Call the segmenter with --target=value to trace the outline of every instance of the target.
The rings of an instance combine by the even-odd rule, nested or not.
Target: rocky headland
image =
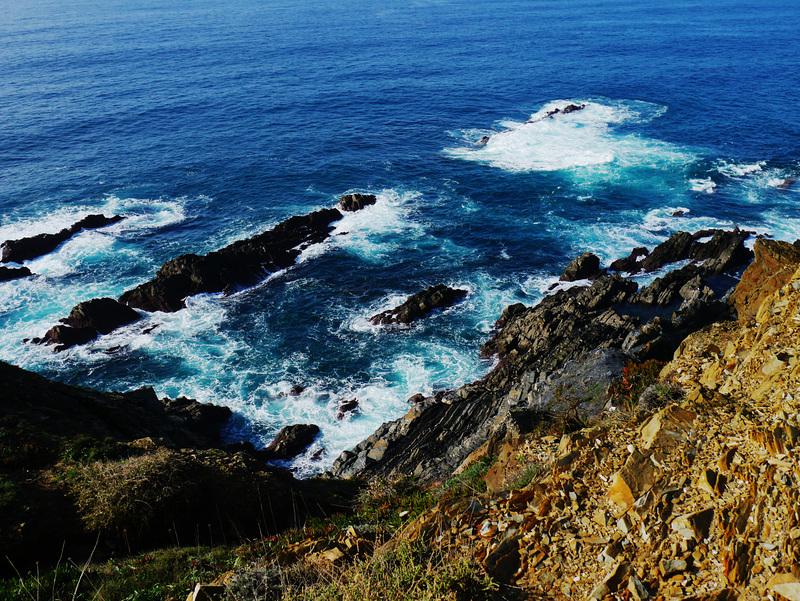
[[[221,572],[214,583],[194,589],[189,599],[256,598],[278,598],[319,587],[355,587],[370,566],[390,565],[410,549],[436,559],[440,576],[455,565],[469,567],[436,598],[569,599],[800,599],[800,467],[798,463],[800,384],[800,244],[756,238],[752,252],[745,246],[749,232],[717,230],[677,234],[651,251],[638,249],[607,266],[584,254],[566,268],[561,285],[534,307],[515,305],[505,308],[482,352],[498,358],[494,369],[479,381],[429,397],[417,395],[407,415],[381,426],[372,436],[338,458],[324,480],[300,481],[263,463],[267,457],[244,444],[225,447],[218,439],[223,409],[204,407],[185,399],[159,400],[148,389],[120,396],[47,383],[43,378],[3,365],[22,391],[2,417],[5,470],[17,492],[60,490],[77,533],[104,532],[118,551],[123,538],[81,492],[93,478],[114,482],[98,455],[107,444],[129,462],[146,457],[155,474],[172,465],[192,490],[184,491],[167,477],[162,488],[181,491],[143,523],[163,528],[176,515],[163,508],[200,504],[187,515],[201,515],[215,484],[236,492],[223,514],[240,529],[249,519],[266,529],[265,514],[244,502],[269,490],[273,504],[300,494],[328,512],[334,495],[345,506],[349,482],[361,487],[356,514],[324,532],[287,539],[262,551],[251,563]],[[277,457],[292,445],[306,446],[316,433],[312,425],[299,425],[273,443],[268,452]],[[80,433],[93,437],[89,459],[75,463],[67,441]],[[31,521],[17,516],[19,553],[34,537]],[[642,287],[627,274],[657,271],[659,277]],[[46,386],[60,391],[52,405],[40,406]],[[28,481],[20,475],[20,466],[34,466],[37,475]],[[84,426],[67,417],[84,413],[93,416]],[[58,476],[77,469],[76,486]],[[377,499],[378,509],[364,513],[365,499]],[[34,449],[8,461],[10,449]],[[119,419],[146,410],[148,419]]]

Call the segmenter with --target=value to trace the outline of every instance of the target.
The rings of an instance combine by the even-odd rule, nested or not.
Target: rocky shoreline
[[[408,476],[430,485],[457,477],[484,461],[493,465],[484,477],[489,492],[483,496],[439,503],[406,525],[391,542],[418,541],[468,552],[495,581],[535,597],[732,599],[800,596],[800,518],[797,514],[798,385],[797,308],[800,304],[800,244],[756,238],[752,253],[744,244],[752,234],[735,229],[677,233],[651,251],[641,248],[603,268],[595,256],[584,254],[568,265],[561,279],[574,285],[557,289],[534,307],[515,305],[505,308],[481,353],[499,358],[495,368],[479,381],[429,397],[414,396],[412,408],[339,457],[324,478],[303,481],[263,463],[304,449],[317,433],[316,425],[295,425],[262,452],[245,443],[222,445],[219,434],[231,412],[185,399],[157,399],[150,388],[126,394],[102,393],[58,384],[1,363],[3,389],[12,394],[0,409],[3,474],[22,499],[38,499],[28,516],[13,502],[3,514],[5,545],[19,563],[54,554],[61,539],[71,538],[77,551],[99,530],[109,552],[132,544],[145,547],[189,531],[208,520],[217,536],[281,530],[264,512],[264,494],[297,524],[312,514],[346,508],[357,484]],[[164,265],[156,278],[121,298],[173,310],[198,281],[190,275],[211,266],[216,289],[245,284],[267,265],[279,266],[294,260],[302,247],[328,236],[335,208],[285,222],[269,232],[202,257],[188,254]],[[131,516],[118,515],[108,522],[81,493],[105,452],[132,464],[149,462],[154,478],[169,464],[168,488],[178,491],[147,516],[135,537],[127,529]],[[380,324],[408,323],[461,301],[467,292],[435,285],[373,319]],[[315,553],[336,563],[364,556],[355,534],[296,547],[293,562]],[[633,366],[663,365],[658,386],[637,399],[637,407],[618,407]],[[542,466],[542,476],[517,489],[513,483],[526,463]],[[78,305],[64,327],[108,329],[106,324],[83,322]],[[641,288],[628,274],[661,270],[653,282]],[[91,460],[82,462],[68,457],[81,437]],[[243,252],[256,254],[233,273],[224,267]],[[341,207],[362,208],[370,197],[343,198]],[[48,516],[54,507],[67,516],[59,530]],[[223,503],[225,519],[216,524],[207,512]],[[203,487],[220,486],[237,494],[219,496]],[[205,484],[180,487],[173,478]],[[566,432],[562,438],[548,434],[556,427]],[[70,470],[80,475],[72,481],[62,475]]]

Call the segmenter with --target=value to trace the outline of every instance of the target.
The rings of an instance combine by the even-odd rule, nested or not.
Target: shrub
[[[79,467],[70,482],[77,499],[77,504],[87,525],[91,528],[121,532],[126,530],[142,532],[154,516],[167,513],[177,505],[186,502],[197,487],[191,474],[191,466],[176,453],[159,448],[155,453],[112,462],[94,462]]]
[[[609,393],[613,403],[623,406],[628,409],[636,407],[643,391],[648,387],[658,381],[660,371],[665,363],[652,359],[641,363],[628,362],[623,370],[622,376],[611,388]]]

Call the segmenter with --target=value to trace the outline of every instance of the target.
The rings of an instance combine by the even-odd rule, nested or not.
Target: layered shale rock
[[[390,310],[385,311],[370,318],[371,323],[378,325],[402,324],[407,325],[426,316],[434,311],[444,309],[462,301],[468,294],[466,290],[454,289],[442,284],[430,287],[412,296],[400,305]]]
[[[5,241],[2,245],[2,257],[0,261],[21,263],[51,252],[64,242],[84,229],[97,229],[117,222],[125,218],[118,215],[111,217],[106,217],[100,214],[91,214],[71,226],[53,234],[41,234],[30,237]]]
[[[730,232],[717,231],[673,236],[648,266],[661,265],[666,258],[686,259],[690,253],[697,261],[657,279],[640,291],[637,284],[617,274],[600,276],[589,286],[559,290],[531,308],[518,304],[506,308],[497,324],[497,333],[482,348],[484,356],[498,355],[500,362],[484,379],[437,398],[427,398],[415,404],[403,418],[385,424],[352,450],[344,452],[333,464],[330,475],[345,477],[409,473],[430,480],[449,476],[474,452],[486,454],[496,450],[510,430],[518,432],[535,421],[534,417],[550,407],[568,407],[575,397],[565,392],[560,380],[547,383],[548,374],[564,368],[572,361],[586,361],[588,351],[623,351],[626,357],[642,361],[650,358],[669,359],[685,335],[710,323],[728,310],[728,304],[720,299],[735,282],[722,274],[743,265],[751,256],[743,243],[748,234],[737,230]],[[601,409],[603,402],[586,400],[579,416],[590,417]],[[621,372],[622,360],[615,361]]]
[[[800,265],[800,239],[793,244],[787,242],[764,239],[757,239],[754,248],[755,258],[742,275],[742,279],[733,296],[734,303],[741,322],[745,322],[754,318],[762,301],[776,290],[786,284]]]

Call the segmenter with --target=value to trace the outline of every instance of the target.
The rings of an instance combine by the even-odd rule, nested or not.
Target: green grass
[[[436,493],[440,500],[443,498],[451,498],[459,496],[480,494],[486,491],[486,483],[483,478],[488,471],[497,460],[496,456],[486,456],[474,462],[460,474],[452,478],[447,480],[440,485]]]
[[[163,549],[121,560],[113,560],[104,564],[85,567],[68,561],[64,562],[55,569],[39,574],[31,573],[0,581],[0,600],[41,601],[163,601],[171,596],[182,600],[197,582],[207,582],[231,568],[236,561],[236,554],[228,547],[202,548]]]

